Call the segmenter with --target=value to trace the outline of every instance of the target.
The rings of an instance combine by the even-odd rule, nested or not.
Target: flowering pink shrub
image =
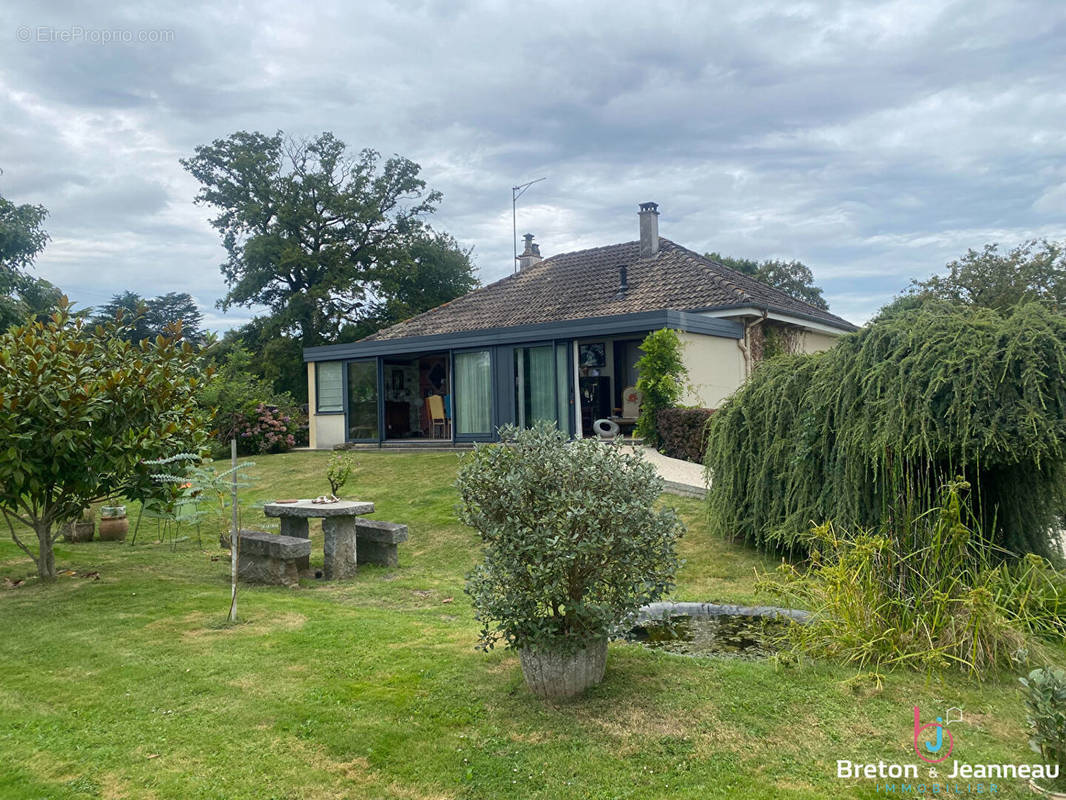
[[[296,445],[295,432],[298,423],[289,415],[276,407],[260,403],[254,411],[243,415],[236,420],[235,431],[239,449],[244,452],[261,454],[285,452]]]

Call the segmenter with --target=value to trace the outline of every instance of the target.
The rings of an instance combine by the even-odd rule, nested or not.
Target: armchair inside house
[[[642,399],[642,393],[633,386],[628,386],[623,389],[622,396],[622,406],[613,408],[614,414],[611,419],[621,426],[630,426],[635,425],[638,419],[640,406]]]

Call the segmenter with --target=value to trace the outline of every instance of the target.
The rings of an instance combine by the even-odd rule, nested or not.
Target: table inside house
[[[308,499],[294,502],[273,502],[264,505],[264,513],[267,517],[280,518],[280,535],[304,538],[309,538],[309,519],[321,518],[324,537],[324,577],[329,580],[350,578],[356,574],[356,517],[374,512],[374,503],[342,500],[332,503],[315,503]],[[309,559],[305,558],[298,565],[301,571],[309,570]]]

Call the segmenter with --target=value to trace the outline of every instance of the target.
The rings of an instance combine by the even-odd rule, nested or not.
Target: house
[[[811,352],[829,348],[837,337],[856,328],[848,322],[658,236],[658,207],[654,202],[639,205],[639,240],[544,257],[528,233],[517,273],[353,343],[307,348],[311,448],[328,448],[341,443],[383,444],[434,439],[459,443],[493,439],[499,426],[510,422],[522,426],[547,418],[575,436],[590,435],[594,420],[622,414],[624,389],[635,385],[639,345],[649,331],[670,327],[680,332],[691,385],[683,403],[714,408],[742,384],[758,358],[768,330],[793,351]]]

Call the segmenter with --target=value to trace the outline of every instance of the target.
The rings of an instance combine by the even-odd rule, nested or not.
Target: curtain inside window
[[[454,399],[456,434],[483,434],[491,432],[491,364],[489,350],[471,352],[457,353],[454,360]]]
[[[568,344],[559,342],[556,346],[556,388],[557,420],[559,429],[570,434],[569,412],[570,400],[568,366]]]
[[[531,425],[540,421],[557,421],[555,360],[552,346],[525,348],[525,391],[526,411],[525,416],[526,424]]]

